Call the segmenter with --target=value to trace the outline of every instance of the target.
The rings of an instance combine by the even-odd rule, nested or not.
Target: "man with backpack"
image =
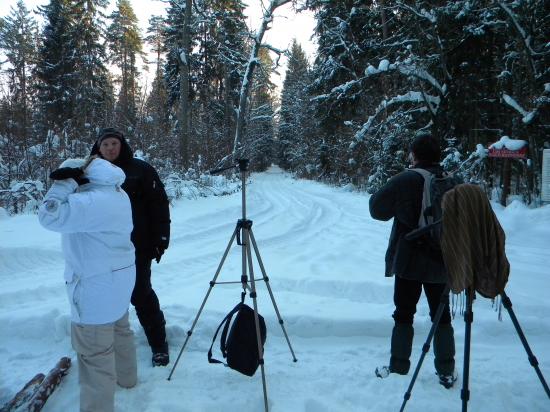
[[[409,370],[414,331],[413,322],[416,307],[423,289],[428,301],[432,322],[442,298],[446,300],[446,305],[434,336],[435,369],[440,383],[447,388],[451,388],[457,378],[454,359],[455,351],[454,335],[449,306],[446,273],[441,252],[429,233],[416,240],[406,240],[404,236],[418,227],[425,195],[429,195],[429,185],[425,189],[425,179],[421,171],[413,170],[422,169],[430,173],[425,175],[433,178],[428,183],[438,180],[445,186],[451,186],[454,182],[445,180],[443,170],[439,164],[441,152],[438,141],[431,135],[424,133],[417,136],[413,141],[410,148],[410,159],[414,168],[404,171],[393,177],[379,190],[370,197],[369,207],[371,216],[375,219],[385,221],[394,219],[386,256],[386,276],[395,276],[394,297],[395,310],[393,314],[394,324],[391,340],[391,355],[389,365],[376,368],[375,374],[381,378],[387,378],[391,372],[406,375]],[[432,189],[432,208],[441,210],[441,194],[434,196]]]

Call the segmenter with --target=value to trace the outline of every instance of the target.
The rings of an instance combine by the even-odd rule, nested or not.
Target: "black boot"
[[[153,353],[152,356],[152,363],[153,367],[158,366],[164,366],[168,365],[169,361],[169,354],[168,343],[166,342],[162,345],[157,347],[153,347],[151,348]]]
[[[435,368],[441,384],[448,389],[448,388],[452,387],[457,378],[457,375],[455,369],[455,359],[454,361],[455,351],[454,331],[451,324],[439,324],[434,335],[434,353],[435,357],[434,362]]]
[[[391,353],[389,369],[391,373],[396,373],[404,375],[408,373],[410,366],[410,361],[414,332],[413,326],[410,324],[396,323],[392,331],[391,344]]]

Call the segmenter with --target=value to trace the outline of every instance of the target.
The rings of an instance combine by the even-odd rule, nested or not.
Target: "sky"
[[[368,213],[369,195],[291,177],[274,166],[266,172],[251,175],[247,188],[247,218],[254,222],[252,228],[274,298],[298,362],[294,362],[264,281],[257,281],[258,311],[266,319],[267,333],[264,358],[268,400],[271,412],[395,412],[399,409],[430,328],[429,310],[425,297],[421,296],[415,317],[411,372],[407,376],[391,375],[385,380],[374,377],[375,366],[387,365],[393,320],[393,278],[384,277],[384,258],[392,223],[372,220]],[[217,284],[211,292],[170,381],[166,380],[192,325],[241,214],[241,193],[224,196],[195,197],[171,202],[171,243],[159,264],[153,261],[152,282],[165,315],[171,362],[168,368],[152,368],[150,348],[132,307],[129,312],[138,354],[138,385],[133,389],[116,388],[116,412],[263,412],[263,395],[260,370],[251,378],[223,366],[209,364],[206,356],[217,326],[240,299],[241,284]],[[77,367],[70,341],[70,312],[63,279],[64,264],[59,233],[44,230],[33,213],[10,217],[0,215],[0,407],[37,373],[47,373],[63,355],[71,357],[74,365],[41,411],[46,412],[78,412],[78,390]],[[476,296],[472,329],[468,410],[488,412],[548,412],[549,401],[514,328],[508,313],[503,309],[501,322],[491,300]],[[506,252],[512,268],[506,289],[518,321],[546,379],[550,383],[550,302],[548,298],[549,274],[550,205],[533,210],[516,200],[506,208],[494,203],[493,208],[506,233]],[[453,321],[456,345],[457,384],[450,391],[439,385],[434,370],[432,349],[427,354],[407,404],[406,412],[453,412],[460,411],[465,337],[464,319],[458,312]],[[221,282],[240,281],[242,259],[241,248],[234,243],[216,281]],[[214,357],[220,359],[219,340],[214,344]],[[255,278],[262,278],[254,256]],[[249,295],[244,302],[253,306]]]
[[[310,39],[315,25],[313,15],[310,11],[297,13],[293,11],[290,3],[276,10],[274,22],[271,29],[266,33],[264,40],[280,50],[289,47],[294,37],[298,40],[311,62],[316,49],[314,42]],[[140,23],[143,35],[146,31],[149,18],[153,15],[165,15],[166,4],[159,0],[130,0]],[[256,29],[260,26],[262,9],[262,0],[247,0],[243,2],[249,6],[245,12],[248,18],[247,22],[250,28]],[[8,15],[11,7],[16,5],[17,0],[0,0],[0,17]],[[279,75],[273,74],[271,80],[281,89],[284,78],[286,63],[286,57],[280,61],[285,65],[282,69],[278,69]],[[37,6],[48,4],[50,0],[26,0],[25,3],[29,9],[35,10]],[[114,7],[115,1],[111,0],[111,4],[108,9],[108,14]],[[154,69],[149,71],[154,74]]]

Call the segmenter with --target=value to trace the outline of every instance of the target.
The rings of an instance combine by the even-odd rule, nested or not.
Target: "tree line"
[[[166,16],[151,16],[146,33],[142,34],[129,0],[118,0],[112,14],[105,15],[109,0],[51,0],[46,6],[38,8],[39,21],[21,0],[0,21],[0,52],[5,56],[0,83],[0,186],[4,197],[0,205],[12,209],[13,192],[25,192],[22,201],[38,197],[48,182],[47,175],[66,157],[87,155],[99,129],[106,126],[115,126],[123,132],[139,155],[155,163],[163,176],[175,171],[183,178],[195,178],[202,172],[216,165],[233,150],[240,90],[243,76],[254,40],[245,23],[244,4],[238,0],[170,0],[166,2]],[[259,171],[270,165],[274,134],[275,85],[268,79],[274,63],[266,48],[258,51],[255,76],[252,82],[246,116],[245,140],[250,143],[248,153]],[[140,66],[142,60],[155,68],[150,84]]]
[[[386,0],[306,0],[293,2],[297,11],[308,9],[314,12],[316,27],[313,34],[318,47],[312,64],[296,40],[286,52],[254,43],[257,32],[246,27],[245,6],[240,0],[166,0],[166,16],[151,16],[146,33],[142,34],[129,0],[117,0],[113,13],[106,15],[108,0],[53,0],[39,9],[40,23],[21,0],[0,21],[0,50],[5,58],[0,67],[0,206],[17,211],[19,199],[14,193],[25,193],[26,198],[38,198],[47,184],[47,175],[66,157],[87,155],[99,128],[110,125],[121,128],[138,154],[155,164],[163,176],[176,173],[183,178],[196,177],[235,153],[237,127],[243,127],[238,153],[251,159],[254,170],[265,170],[272,162],[297,175],[373,191],[407,164],[407,147],[417,133],[428,131],[441,138],[446,169],[460,171],[467,180],[483,184],[487,191],[499,191],[508,178],[512,191],[530,201],[539,197],[541,150],[548,141],[550,118],[550,3],[544,0],[458,0],[454,1]],[[499,140],[503,136],[529,141],[529,160],[504,161],[486,158],[479,146]],[[287,53],[288,63],[280,100],[269,78],[281,53]],[[145,60],[154,71],[150,85],[139,64]],[[243,83],[252,59],[257,66],[250,84]],[[246,113],[238,113],[244,97]],[[239,114],[245,119],[239,126]]]
[[[337,1],[309,0],[307,4],[315,13],[318,50],[311,68],[307,66],[302,51],[294,47],[282,95],[279,135],[281,165],[304,176],[323,179],[341,184],[351,183],[372,192],[407,165],[408,145],[417,133],[427,131],[438,137],[444,150],[444,165],[448,170],[459,171],[467,181],[482,184],[488,192],[511,191],[529,202],[539,199],[542,149],[550,143],[550,2],[543,0],[506,1],[502,0],[401,0],[343,0]],[[528,160],[509,160],[486,158],[487,144],[500,140],[503,136],[528,141]]]

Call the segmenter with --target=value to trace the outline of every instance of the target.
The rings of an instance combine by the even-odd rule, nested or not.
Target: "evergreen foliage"
[[[263,21],[252,22],[254,32],[247,27],[243,0],[166,0],[166,16],[153,16],[143,40],[130,0],[118,0],[111,16],[104,15],[110,0],[51,0],[39,9],[41,28],[21,0],[0,21],[0,206],[21,212],[47,188],[49,172],[68,156],[86,156],[99,128],[107,126],[121,128],[138,154],[158,167],[162,177],[175,182],[204,181],[203,172],[226,163],[233,156],[249,156],[253,170],[263,170],[274,162],[297,175],[338,184],[352,184],[371,193],[406,166],[409,143],[417,133],[427,131],[439,137],[444,150],[443,165],[497,194],[503,185],[530,202],[539,198],[542,147],[549,146],[550,100],[550,2],[543,0],[435,0],[338,0],[309,0],[293,3],[313,10],[316,19],[315,38],[318,48],[311,66],[301,46],[294,40],[287,53],[288,63],[279,104],[270,76],[276,65],[261,38],[273,22],[271,12],[290,0],[267,1]],[[529,141],[529,161],[487,158],[485,147],[504,136]],[[141,63],[150,64],[154,73],[150,85],[141,72]],[[117,67],[111,75],[110,65]]]
[[[546,137],[550,119],[548,82],[550,53],[547,41],[550,32],[548,3],[542,0],[512,1],[421,1],[348,1],[329,2],[313,0],[308,3],[317,19],[316,35],[319,47],[310,88],[316,108],[317,144],[322,148],[319,161],[326,167],[322,178],[343,183],[351,181],[370,191],[376,190],[391,176],[405,167],[409,142],[418,131],[427,130],[439,137],[446,154],[445,164],[458,170],[468,177],[487,186],[499,186],[505,178],[507,162],[477,156],[479,143],[485,146],[506,134],[517,139],[528,140],[531,162],[514,161],[513,168],[519,190],[529,200],[538,196],[541,149]]]
[[[137,124],[138,110],[140,99],[140,90],[138,82],[139,73],[137,65],[137,59],[142,56],[142,40],[137,18],[129,0],[117,0],[117,7],[110,16],[111,22],[108,28],[106,36],[110,51],[110,61],[120,69],[121,74],[114,82],[119,85],[120,89],[115,110],[114,122],[131,137],[135,135],[134,131]]]

